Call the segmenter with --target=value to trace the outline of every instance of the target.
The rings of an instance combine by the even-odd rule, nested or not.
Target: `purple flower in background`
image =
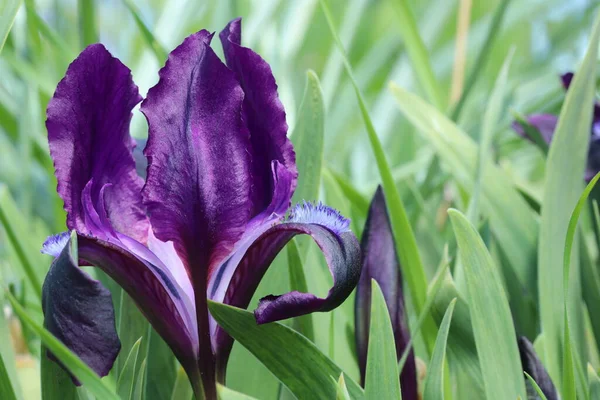
[[[284,110],[277,94],[277,86],[269,66],[256,52],[241,46],[241,20],[235,19],[220,33],[227,66],[219,59],[209,45],[213,35],[204,30],[190,36],[171,53],[165,66],[159,71],[159,83],[149,91],[140,108],[149,123],[149,137],[144,152],[148,162],[146,182],[136,172],[129,126],[132,110],[142,99],[128,69],[99,43],[86,48],[70,66],[48,106],[46,125],[58,183],[58,193],[64,201],[70,235],[66,233],[48,238],[43,251],[56,257],[43,286],[43,307],[46,327],[101,375],[107,375],[120,349],[109,291],[78,267],[85,264],[99,267],[127,291],[155,329],[165,339],[188,374],[197,395],[216,399],[215,380],[223,380],[232,340],[208,314],[207,299],[246,308],[259,283],[275,256],[296,234],[310,235],[322,250],[335,282],[325,299],[309,293],[292,292],[262,299],[254,315],[260,324],[319,311],[329,311],[342,303],[356,286],[361,270],[359,245],[344,216],[325,206],[305,203],[288,210],[297,179],[294,150],[288,138]]]
[[[600,104],[595,101],[592,125],[590,131],[590,140],[587,164],[585,175],[585,179],[588,183],[600,170]],[[558,116],[551,114],[533,114],[525,118],[529,125],[538,131],[543,141],[548,145],[550,144],[558,121]],[[563,86],[566,91],[569,87],[573,78],[573,73],[569,72],[562,75],[561,80]],[[528,139],[533,141],[533,138],[529,137],[522,125],[515,121],[513,128],[518,134]]]
[[[357,287],[355,310],[355,325],[356,343],[361,379],[364,384],[365,378],[369,336],[371,301],[371,280],[374,279],[379,285],[383,293],[390,315],[395,341],[397,358],[400,359],[410,339],[410,334],[406,321],[401,272],[383,191],[378,187],[370,206],[361,242],[362,260],[363,265],[360,280]],[[403,400],[418,400],[418,394],[417,372],[414,355],[412,349],[400,374],[400,384]]]
[[[524,371],[532,377],[544,394],[547,400],[558,400],[559,398],[555,387],[549,375],[537,355],[533,346],[526,337],[523,336],[518,338],[518,344],[521,361]],[[533,399],[539,399],[539,396],[528,380],[527,381],[527,388],[528,398]]]

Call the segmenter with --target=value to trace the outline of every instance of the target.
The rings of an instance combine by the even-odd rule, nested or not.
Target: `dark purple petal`
[[[558,400],[559,398],[555,387],[550,377],[538,357],[532,345],[526,337],[523,336],[518,338],[518,344],[521,361],[524,371],[528,373],[536,382],[548,400]],[[534,388],[530,386],[529,381],[527,381],[527,386],[528,398],[539,398]]]
[[[297,172],[293,147],[286,135],[288,127],[286,122],[284,108],[278,97],[277,90],[277,85],[269,64],[251,49],[241,46],[241,18],[230,22],[224,30],[219,35],[221,40],[227,65],[234,73],[240,83],[245,95],[243,104],[244,118],[250,132],[252,163],[252,188],[251,197],[253,204],[252,217],[260,213],[271,203],[274,190],[271,169],[272,161],[278,161],[292,174],[292,194],[296,186]]]
[[[241,119],[241,108],[244,94],[232,72],[221,62],[210,47],[211,34],[203,30],[189,37],[171,53],[165,67],[161,69],[159,83],[150,90],[141,108],[149,123],[149,138],[144,153],[148,159],[148,175],[143,194],[155,235],[164,242],[171,241],[192,275],[205,276],[209,264],[227,255],[241,236],[249,219],[250,205],[248,198],[250,182],[249,134]]]
[[[564,88],[566,90],[569,88],[572,81],[574,75],[573,72],[568,72],[561,75],[561,81]]]
[[[550,114],[534,114],[525,118],[529,124],[539,132],[544,141],[548,144],[550,144],[558,121],[558,117],[554,115]],[[513,125],[513,129],[520,135],[525,138],[534,141],[525,132],[523,128],[519,123],[515,122]]]
[[[193,303],[164,266],[158,265],[161,261],[152,257],[152,253],[140,244],[136,254],[116,244],[96,238],[78,235],[79,249],[79,258],[82,263],[99,267],[120,285],[133,299],[154,328],[163,338],[171,348],[181,363],[186,369],[194,367],[198,349],[197,329],[195,323],[195,311],[193,307]]]
[[[371,203],[361,242],[362,260],[362,273],[357,288],[355,303],[355,330],[357,351],[361,376],[363,383],[365,375],[369,335],[371,300],[371,280],[374,279],[379,285],[382,291],[390,314],[394,335],[397,357],[401,358],[410,338],[410,334],[406,320],[401,273],[390,222],[382,189],[378,187]],[[400,383],[403,399],[418,399],[418,387],[414,354],[411,349],[404,367],[400,374]]]
[[[304,234],[311,236],[323,252],[333,278],[334,284],[324,299],[309,293],[292,292],[277,296],[271,295],[261,299],[255,314],[258,323],[266,323],[320,311],[329,311],[340,305],[349,295],[357,284],[360,273],[360,251],[358,241],[348,227],[349,222],[335,211],[323,205],[306,205],[297,206],[285,220],[271,220],[247,233],[231,255],[221,266],[212,280],[209,292],[211,299],[242,308],[247,307],[262,278],[275,257],[295,235]],[[213,321],[211,328],[213,343],[219,361],[222,365],[227,359],[233,341]]]
[[[116,330],[114,310],[110,292],[99,282],[93,279],[85,272],[79,268],[72,249],[73,245],[67,235],[67,240],[58,256],[53,262],[45,279],[42,291],[42,307],[44,315],[44,326],[55,336],[77,355],[100,376],[107,376],[120,350],[121,346]],[[74,383],[79,384],[75,379]]]
[[[82,194],[89,181],[94,180],[89,197],[95,205],[98,201],[100,190],[107,184],[112,184],[106,191],[105,200],[107,213],[114,229],[145,243],[148,229],[148,223],[141,202],[142,179],[136,175],[135,164],[132,154],[134,143],[129,134],[129,126],[132,108],[141,101],[137,86],[132,81],[130,70],[114,57],[100,44],[88,46],[69,67],[64,78],[58,85],[56,91],[47,108],[47,126],[50,151],[54,162],[59,194],[64,202],[67,213],[67,227],[82,233],[88,233]]]

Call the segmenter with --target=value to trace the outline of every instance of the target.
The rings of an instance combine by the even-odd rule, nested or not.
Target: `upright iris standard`
[[[151,89],[140,107],[149,124],[149,138],[144,153],[148,161],[146,182],[136,172],[129,126],[133,107],[142,100],[127,68],[101,45],[88,46],[68,69],[47,108],[47,125],[50,149],[55,166],[59,194],[64,201],[68,228],[77,238],[77,260],[67,232],[48,238],[43,251],[56,257],[43,286],[43,307],[46,327],[101,375],[108,373],[120,349],[109,292],[78,266],[91,265],[101,268],[131,296],[157,332],[163,337],[187,372],[197,395],[216,398],[215,381],[223,378],[233,340],[209,317],[207,299],[246,308],[269,264],[292,237],[299,234],[310,235],[322,250],[335,282],[325,299],[309,293],[294,292],[263,298],[254,314],[260,324],[318,311],[329,311],[343,302],[357,284],[361,268],[359,244],[346,219],[336,211],[320,204],[304,203],[288,211],[297,180],[294,149],[287,137],[285,114],[270,67],[258,54],[241,45],[241,20],[233,20],[220,35],[227,65],[223,64],[209,46],[213,35],[204,30],[192,35],[171,53],[156,86]]]

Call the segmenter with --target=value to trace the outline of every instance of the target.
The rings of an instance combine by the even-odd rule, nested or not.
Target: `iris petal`
[[[371,279],[377,281],[383,293],[390,314],[396,347],[396,352],[398,359],[403,354],[410,338],[410,334],[406,320],[401,272],[383,191],[379,186],[371,203],[361,242],[362,258],[362,273],[357,288],[355,303],[355,322],[357,350],[362,381],[364,382],[369,336],[371,297]],[[403,399],[418,399],[418,389],[416,369],[414,354],[412,349],[400,374],[400,383]]]
[[[121,345],[116,331],[114,310],[110,292],[99,282],[93,279],[85,272],[78,267],[76,256],[72,253],[73,245],[68,238],[61,252],[52,264],[44,282],[43,289],[42,306],[45,318],[44,326],[102,377],[108,374],[119,352]]]
[[[106,192],[105,198],[108,217],[115,229],[142,242],[146,240],[148,224],[142,205],[140,192],[143,182],[136,174],[132,151],[134,144],[129,134],[129,126],[132,108],[141,100],[137,87],[132,80],[130,70],[114,57],[100,44],[88,46],[69,67],[64,78],[58,85],[55,93],[48,106],[46,123],[50,150],[54,162],[59,194],[64,201],[68,228],[83,233],[90,233],[86,222],[82,194],[89,181],[95,181],[88,196],[95,205],[102,189],[107,183],[112,185]]]
[[[257,323],[266,323],[320,311],[329,311],[337,307],[349,296],[359,279],[361,266],[359,244],[353,233],[348,230],[339,231],[340,221],[323,218],[324,206],[305,206],[313,208],[314,218],[306,217],[305,221],[286,220],[283,216],[254,227],[244,237],[231,255],[219,268],[209,294],[213,300],[243,308],[247,307],[262,278],[276,256],[293,237],[300,234],[305,234],[312,237],[323,253],[333,278],[334,284],[324,299],[309,293],[291,292],[281,295],[271,295],[261,299],[255,313]],[[224,363],[231,349],[232,341],[223,330],[219,329],[212,320],[211,330],[213,345],[220,364]],[[327,214],[340,218],[334,210],[328,209]]]
[[[548,400],[558,400],[558,395],[555,387],[550,377],[538,357],[532,345],[526,337],[519,337],[518,344],[521,361],[524,371],[528,373],[533,378],[540,388]],[[539,397],[533,387],[530,387],[528,382],[528,398],[538,399]]]
[[[269,64],[251,49],[241,46],[241,19],[239,18],[230,22],[219,35],[222,44],[227,65],[234,73],[244,92],[243,112],[250,134],[252,161],[252,178],[251,197],[253,205],[252,217],[258,215],[271,203],[273,196],[275,183],[272,178],[271,167],[273,161],[277,161],[290,172],[292,179],[292,194],[296,186],[297,171],[293,146],[287,136],[287,126],[284,107],[279,99],[277,91],[277,85]]]

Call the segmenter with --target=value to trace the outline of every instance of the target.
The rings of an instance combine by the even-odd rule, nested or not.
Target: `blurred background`
[[[88,44],[99,40],[130,68],[143,96],[157,81],[157,71],[164,63],[164,55],[190,34],[202,29],[219,32],[233,17],[243,17],[243,45],[251,47],[272,65],[291,132],[295,127],[309,68],[319,76],[326,110],[321,198],[353,219],[353,229],[360,234],[366,213],[366,205],[380,180],[351,84],[317,0],[104,0],[100,1],[24,0],[0,56],[0,269],[2,286],[9,285],[31,315],[41,321],[41,306],[30,287],[33,275],[40,283],[51,260],[38,252],[46,235],[65,230],[65,215],[57,195],[44,124],[46,105],[71,60]],[[453,183],[453,175],[399,111],[387,84],[391,81],[420,96],[453,117],[464,131],[476,139],[496,76],[510,52],[514,51],[501,115],[492,137],[493,156],[527,198],[540,199],[544,160],[539,150],[519,137],[509,128],[515,113],[558,112],[564,95],[558,75],[576,68],[585,50],[597,0],[529,0],[525,1],[475,0],[408,0],[440,88],[433,94],[419,86],[418,67],[407,55],[403,23],[394,0],[328,0],[334,19],[389,161],[415,231],[429,279],[434,274],[451,231],[446,221],[446,207],[464,204],[465,195]],[[359,373],[351,351],[353,343],[346,333],[352,317],[353,299],[349,299],[339,311],[313,317],[319,334],[317,345],[355,378]],[[0,348],[16,354],[16,372],[27,398],[39,398],[39,343],[7,309],[8,323],[1,328],[12,330],[12,344],[0,339]],[[227,381],[233,388],[260,398],[276,398],[282,390],[276,380],[250,355],[236,344]],[[263,282],[256,297],[289,290],[285,257],[280,257]],[[305,265],[310,289],[322,294],[329,288],[329,278],[318,257]],[[133,136],[142,140],[147,134],[147,125],[140,113],[135,111],[131,129]],[[0,0],[0,22],[18,1]],[[458,114],[454,110],[461,97],[465,99]],[[329,326],[336,326],[335,336],[329,335]],[[222,55],[218,40],[212,46]],[[500,18],[499,7],[506,7]]]

